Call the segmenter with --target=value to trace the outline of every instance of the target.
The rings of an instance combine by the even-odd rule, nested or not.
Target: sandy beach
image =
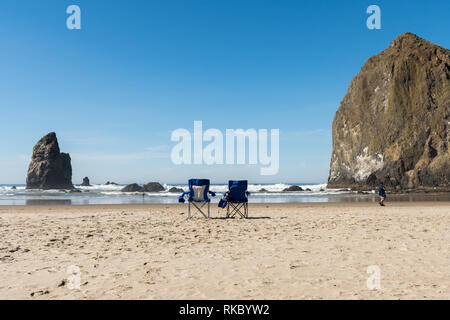
[[[393,202],[384,207],[371,203],[275,204],[250,204],[250,220],[223,219],[225,212],[212,206],[212,219],[195,218],[187,221],[187,205],[43,206],[0,206],[0,299],[450,299],[450,202]],[[376,265],[381,271],[381,290],[368,290],[366,283],[368,277],[367,268]],[[67,280],[71,265],[80,269],[80,289],[70,289]]]

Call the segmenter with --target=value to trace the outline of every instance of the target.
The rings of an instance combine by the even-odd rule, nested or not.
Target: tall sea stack
[[[46,190],[51,189],[73,189],[71,159],[69,154],[60,152],[57,138],[55,133],[51,132],[39,140],[33,149],[32,160],[28,168],[27,183],[27,189],[42,189]]]
[[[333,140],[333,148],[330,168],[329,187],[343,187],[374,186],[382,179],[388,187],[395,187],[401,189],[427,187],[450,187],[450,51],[409,33],[404,33],[392,42],[389,48],[367,60],[360,72],[352,80],[348,91],[335,115],[332,128]]]

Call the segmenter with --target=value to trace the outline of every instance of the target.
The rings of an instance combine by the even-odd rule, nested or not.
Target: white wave
[[[248,184],[248,191],[253,193],[266,194],[280,193],[287,188],[295,184],[286,184],[280,183],[278,184]],[[295,192],[289,192],[291,195],[296,193],[313,195],[313,194],[317,193],[324,194],[322,193],[332,194],[345,192],[349,191],[345,189],[328,189],[326,184],[299,184],[298,186],[302,188],[305,191]],[[222,193],[228,191],[228,185],[223,184],[221,185],[216,185],[212,184],[210,187],[211,191]],[[186,192],[188,188],[187,185],[165,185],[166,190],[172,187],[182,188]],[[282,195],[286,195],[286,193],[282,193]],[[311,191],[306,191],[308,189]]]
[[[21,191],[26,190],[26,187],[24,186],[19,186],[15,187],[15,188],[14,190],[13,186],[0,186],[0,192],[3,191]]]
[[[294,184],[285,184],[282,183],[278,184],[248,184],[248,191],[252,193],[266,194],[281,193],[283,196],[283,190],[293,185]],[[349,192],[345,189],[328,189],[326,184],[302,184],[298,185],[305,191],[295,192],[289,192],[291,195],[296,193],[313,195],[317,193],[324,194],[334,194],[336,193]],[[122,194],[121,189],[125,186],[119,185],[95,185],[87,187],[76,187],[83,191],[96,192],[104,194],[117,195]],[[157,193],[151,193],[145,192],[145,194],[152,195],[178,195],[178,192],[174,193],[169,193],[169,189],[173,187],[186,191],[188,190],[187,184],[183,185],[179,184],[163,184],[165,190]],[[225,193],[228,189],[228,185],[224,184],[216,185],[212,184],[209,190],[219,193]],[[127,192],[128,195],[142,195],[142,192]]]
[[[25,201],[30,199],[55,200],[62,199],[69,200],[73,203],[130,203],[146,201],[157,203],[177,203],[177,198],[181,192],[172,193],[167,190],[174,187],[187,191],[188,187],[187,184],[164,184],[165,191],[159,192],[145,192],[142,198],[142,192],[136,192],[126,193],[121,191],[124,185],[111,185],[96,184],[87,187],[79,186],[74,186],[81,191],[72,193],[68,190],[27,190],[25,186],[19,186],[13,189],[11,185],[4,185],[0,186],[0,204],[9,203],[17,201]],[[304,190],[308,189],[311,191],[289,192],[282,191],[294,184],[289,184],[279,183],[277,184],[249,184],[248,190],[251,194],[251,199],[256,202],[285,201],[318,201],[324,197],[346,193],[353,193],[346,189],[328,189],[326,184],[297,184]],[[217,194],[213,201],[218,201],[222,194],[228,191],[228,184],[212,184],[209,189]]]
[[[100,185],[82,186],[75,186],[77,189],[91,191],[107,190],[114,191],[120,190],[124,188],[124,186],[122,185],[113,185],[109,184],[111,185]]]

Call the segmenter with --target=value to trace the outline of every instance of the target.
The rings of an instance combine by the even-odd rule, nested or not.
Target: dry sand
[[[295,299],[450,299],[450,202],[398,202],[382,207],[370,203],[312,204],[250,204],[250,219],[187,219],[187,205],[140,205],[106,206],[0,207],[0,299]],[[369,290],[366,285],[367,267],[377,265],[381,272],[381,290]],[[81,289],[69,289],[67,283],[67,269],[72,265],[80,267]],[[223,216],[225,212],[213,206],[212,217]]]

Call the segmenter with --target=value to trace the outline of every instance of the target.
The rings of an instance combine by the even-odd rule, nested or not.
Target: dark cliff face
[[[450,152],[448,146],[450,142],[450,51],[420,38],[410,33],[404,33],[392,42],[389,48],[369,59],[351,82],[349,89],[336,113],[333,123],[333,148],[330,168],[329,187],[375,186],[382,179],[388,187],[410,188],[443,186],[449,188],[450,178]]]
[[[71,160],[70,155],[66,153],[60,153],[58,142],[55,133],[52,132],[40,139],[34,147],[33,150],[32,160],[29,166],[27,178],[27,189],[73,189]]]

